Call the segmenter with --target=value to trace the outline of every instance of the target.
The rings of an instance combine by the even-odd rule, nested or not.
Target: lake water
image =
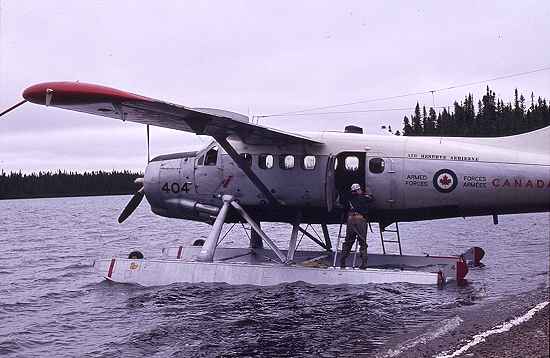
[[[473,245],[485,248],[484,268],[470,268],[468,285],[464,287],[448,286],[442,290],[432,286],[419,286],[406,284],[318,287],[299,283],[269,287],[235,287],[221,284],[179,285],[149,288],[110,283],[93,273],[92,264],[95,258],[126,254],[137,247],[147,256],[158,256],[163,247],[187,244],[208,234],[209,225],[158,217],[151,213],[146,202],[121,226],[116,221],[129,196],[114,196],[0,201],[0,356],[17,357],[46,356],[126,357],[153,356],[163,357],[312,356],[347,356],[368,355],[386,350],[389,344],[413,331],[421,331],[484,302],[522,293],[548,285],[550,228],[549,213],[501,216],[499,225],[494,226],[490,217],[466,218],[400,224],[404,254],[460,254]],[[278,237],[282,247],[290,230],[289,225],[264,225],[268,233]],[[224,245],[246,246],[242,232],[234,231],[224,240]],[[378,240],[371,239],[368,250],[381,252]],[[330,229],[336,234],[338,225]]]

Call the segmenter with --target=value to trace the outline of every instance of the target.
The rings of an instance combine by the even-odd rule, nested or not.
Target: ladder
[[[395,229],[388,229],[387,227],[383,227],[379,222],[379,229],[383,253],[385,256],[386,252],[385,243],[397,243],[398,245],[399,251],[399,255],[403,256],[402,251],[398,222],[395,222]],[[396,239],[390,240],[384,238],[384,232],[394,234],[396,235]]]
[[[336,267],[337,257],[338,253],[338,249],[340,245],[340,239],[344,238],[345,240],[346,234],[343,234],[342,233],[342,228],[345,224],[346,226],[346,233],[347,233],[347,222],[346,222],[342,218],[340,225],[337,240],[336,248],[334,252],[333,266]],[[359,246],[359,240],[356,240],[354,246],[352,267],[354,268],[355,266],[357,254]],[[370,222],[367,222],[366,225],[367,226],[365,231],[366,233],[365,241],[368,245],[368,234],[369,230],[372,230],[370,226]]]

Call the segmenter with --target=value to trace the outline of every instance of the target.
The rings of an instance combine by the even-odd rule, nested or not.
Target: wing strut
[[[219,136],[214,136],[214,138],[227,153],[235,162],[238,166],[247,176],[252,182],[264,195],[271,205],[275,206],[279,206],[281,204],[279,202],[265,185],[246,163],[246,162],[239,154],[231,145],[227,140],[227,138]]]

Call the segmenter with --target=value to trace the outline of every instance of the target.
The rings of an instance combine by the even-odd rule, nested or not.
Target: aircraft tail
[[[492,138],[460,138],[458,141],[486,145],[526,152],[550,155],[550,126],[548,126],[543,128],[533,131],[517,135]]]

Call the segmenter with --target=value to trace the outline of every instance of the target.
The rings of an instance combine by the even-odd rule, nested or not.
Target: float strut
[[[283,264],[287,262],[287,258],[276,245],[261,229],[257,224],[246,212],[236,201],[231,201],[231,204],[239,213],[250,225],[253,230],[257,232],[257,233],[266,243],[270,247],[280,260]],[[225,200],[224,203],[225,206]]]
[[[234,198],[230,195],[225,195],[222,197],[223,205],[218,214],[214,223],[211,231],[208,236],[208,237],[199,254],[198,259],[199,261],[208,262],[212,262],[214,255],[219,239],[228,211],[229,205]]]
[[[289,248],[287,254],[287,261],[290,261],[294,259],[294,255],[297,247],[297,239],[298,233],[300,226],[301,214],[299,211],[298,213],[293,224],[291,236],[289,244]]]
[[[321,224],[323,234],[325,241],[326,250],[329,251],[333,250],[332,249],[332,242],[331,244],[330,233],[329,235],[327,224]]]

